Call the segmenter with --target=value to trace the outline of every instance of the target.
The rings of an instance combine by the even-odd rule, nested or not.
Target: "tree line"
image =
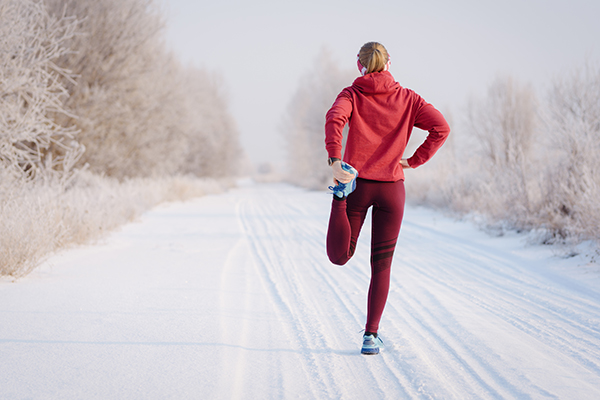
[[[228,110],[223,81],[219,75],[203,69],[183,66],[166,46],[164,36],[165,19],[159,5],[153,0],[0,0],[0,275],[19,277],[29,272],[51,253],[67,246],[96,239],[162,201],[179,200],[220,190],[228,184],[224,179],[235,174],[242,150],[236,125]]]
[[[226,99],[219,76],[205,70],[183,66],[168,50],[163,37],[165,21],[157,4],[152,0],[0,0],[0,52],[0,127],[1,131],[0,166],[5,179],[30,180],[66,179],[75,169],[87,168],[96,173],[119,178],[187,173],[199,176],[226,176],[232,173],[240,152],[237,128],[227,109]]]

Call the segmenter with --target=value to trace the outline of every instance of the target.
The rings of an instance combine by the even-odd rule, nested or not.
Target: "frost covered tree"
[[[163,37],[165,21],[156,0],[47,0],[48,7],[55,16],[66,11],[80,19],[79,34],[69,41],[69,47],[74,51],[62,56],[56,63],[77,76],[76,82],[65,82],[69,96],[65,103],[75,115],[57,119],[63,127],[74,125],[79,129],[78,139],[87,149],[79,164],[88,164],[91,171],[121,178],[136,176],[158,176],[179,173],[192,173],[205,176],[222,176],[232,173],[230,159],[241,152],[237,130],[227,109],[222,92],[222,82],[215,81],[205,70],[184,69],[166,48]]]
[[[228,111],[222,82],[204,70],[184,69],[166,49],[162,35],[163,20],[154,0],[0,0],[0,275],[20,276],[31,270],[43,256],[60,247],[98,236],[104,229],[126,222],[133,214],[131,209],[169,199],[181,199],[210,189],[212,182],[179,176],[183,173],[201,176],[221,177],[232,175],[241,152],[237,130]],[[91,172],[74,173],[77,165],[86,166]],[[132,179],[119,183],[119,179],[148,176],[153,179]],[[104,187],[107,183],[115,186],[113,192]],[[103,221],[100,227],[90,221]]]
[[[63,0],[31,1],[1,0],[0,51],[0,123],[2,127],[0,154],[2,181],[6,183],[6,177],[24,177],[30,179],[60,175],[66,179],[76,164],[88,167],[93,172],[121,178],[139,176],[162,176],[180,173],[191,173],[204,176],[225,176],[235,172],[235,159],[239,158],[241,151],[237,129],[227,108],[222,82],[204,70],[184,69],[166,49],[162,35],[164,22],[155,0]]]
[[[478,167],[481,181],[486,190],[478,193],[482,198],[478,199],[481,209],[497,218],[513,219],[526,218],[532,207],[532,197],[536,191],[530,179],[534,173],[532,166],[536,156],[533,145],[538,126],[537,117],[537,101],[532,88],[527,85],[522,85],[511,78],[498,78],[490,86],[486,97],[472,101],[469,107],[467,129],[468,134],[476,140],[479,146]]]
[[[0,0],[0,167],[2,171],[2,185],[6,187],[9,180],[48,180],[57,178],[63,181],[69,177],[74,164],[83,152],[83,148],[73,139],[77,131],[72,124],[58,125],[54,118],[57,114],[69,119],[72,115],[63,104],[68,94],[63,82],[74,80],[69,70],[57,66],[57,60],[69,53],[67,42],[75,36],[77,21],[62,14],[50,16],[43,3],[29,0]]]
[[[186,148],[181,169],[182,173],[211,177],[219,177],[234,176],[238,171],[243,152],[240,144],[238,130],[228,111],[227,98],[221,76],[202,69],[188,68],[183,70],[181,74],[182,81],[181,88],[186,92],[181,96],[187,100],[183,104],[183,112],[181,123],[186,135]]]
[[[470,106],[467,121],[467,129],[457,131],[455,137],[461,139],[463,148],[467,144],[469,157],[460,157],[454,174],[447,179],[422,186],[444,200],[446,207],[462,212],[475,212],[487,217],[488,222],[505,224],[510,227],[521,229],[540,229],[542,241],[575,241],[586,239],[600,240],[598,229],[600,222],[600,164],[596,161],[600,150],[600,67],[589,64],[572,73],[556,79],[544,102],[537,101],[530,87],[517,84],[513,79],[497,79],[490,87],[486,97],[477,99]],[[446,168],[443,162],[437,168]],[[438,176],[439,170],[431,176]]]
[[[87,163],[92,171],[118,177],[169,174],[179,169],[178,161],[185,146],[180,130],[176,129],[178,114],[172,107],[176,90],[177,65],[165,48],[161,34],[164,23],[155,2],[148,0],[48,0],[47,4],[52,13],[56,15],[65,12],[78,17],[80,33],[69,41],[69,46],[73,51],[60,57],[56,64],[78,76],[76,81],[65,82],[69,95],[65,103],[72,111],[74,116],[58,119],[63,126],[75,125],[81,131],[77,138],[87,149],[81,160],[82,164]]]
[[[574,236],[600,239],[598,228],[600,221],[600,165],[597,158],[600,153],[600,67],[588,64],[570,75],[557,79],[548,95],[548,102],[545,115],[546,129],[552,140],[553,151],[547,165],[546,186],[543,221],[559,237]]]
[[[349,86],[357,75],[357,72],[338,69],[326,50],[322,50],[318,56],[314,68],[301,78],[299,85],[288,106],[281,125],[280,129],[286,140],[288,157],[288,170],[294,174],[294,181],[305,187],[315,189],[322,189],[332,184],[331,172],[326,162],[327,158],[324,142],[324,135],[325,115],[335,100],[336,96],[344,87]]]

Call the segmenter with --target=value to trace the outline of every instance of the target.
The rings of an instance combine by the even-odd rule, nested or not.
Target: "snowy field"
[[[19,281],[0,280],[0,399],[547,399],[600,399],[600,267],[579,257],[560,259],[548,247],[528,246],[520,236],[493,238],[464,222],[457,222],[427,209],[407,208],[393,267],[391,292],[379,331],[388,348],[378,356],[360,356],[369,274],[369,232],[367,220],[355,257],[343,268],[329,264],[323,247],[331,197],[324,192],[310,192],[284,185],[254,185],[249,183],[227,193],[160,207],[110,236],[102,244],[74,249],[54,256],[40,268]]]

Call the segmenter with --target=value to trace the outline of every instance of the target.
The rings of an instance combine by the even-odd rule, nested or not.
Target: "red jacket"
[[[343,89],[326,115],[325,134],[326,149],[330,157],[341,158],[343,128],[349,122],[349,131],[343,160],[357,169],[361,178],[379,181],[395,181],[404,179],[404,173],[400,162],[414,126],[429,132],[425,141],[408,160],[409,166],[416,168],[430,159],[445,141],[451,129],[441,113],[412,90],[401,87],[388,71],[367,74],[357,78],[350,87]]]

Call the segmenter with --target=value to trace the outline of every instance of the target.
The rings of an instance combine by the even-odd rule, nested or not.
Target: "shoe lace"
[[[347,184],[339,183],[335,186],[329,186],[328,189],[334,192],[342,191],[345,189],[346,185]]]

